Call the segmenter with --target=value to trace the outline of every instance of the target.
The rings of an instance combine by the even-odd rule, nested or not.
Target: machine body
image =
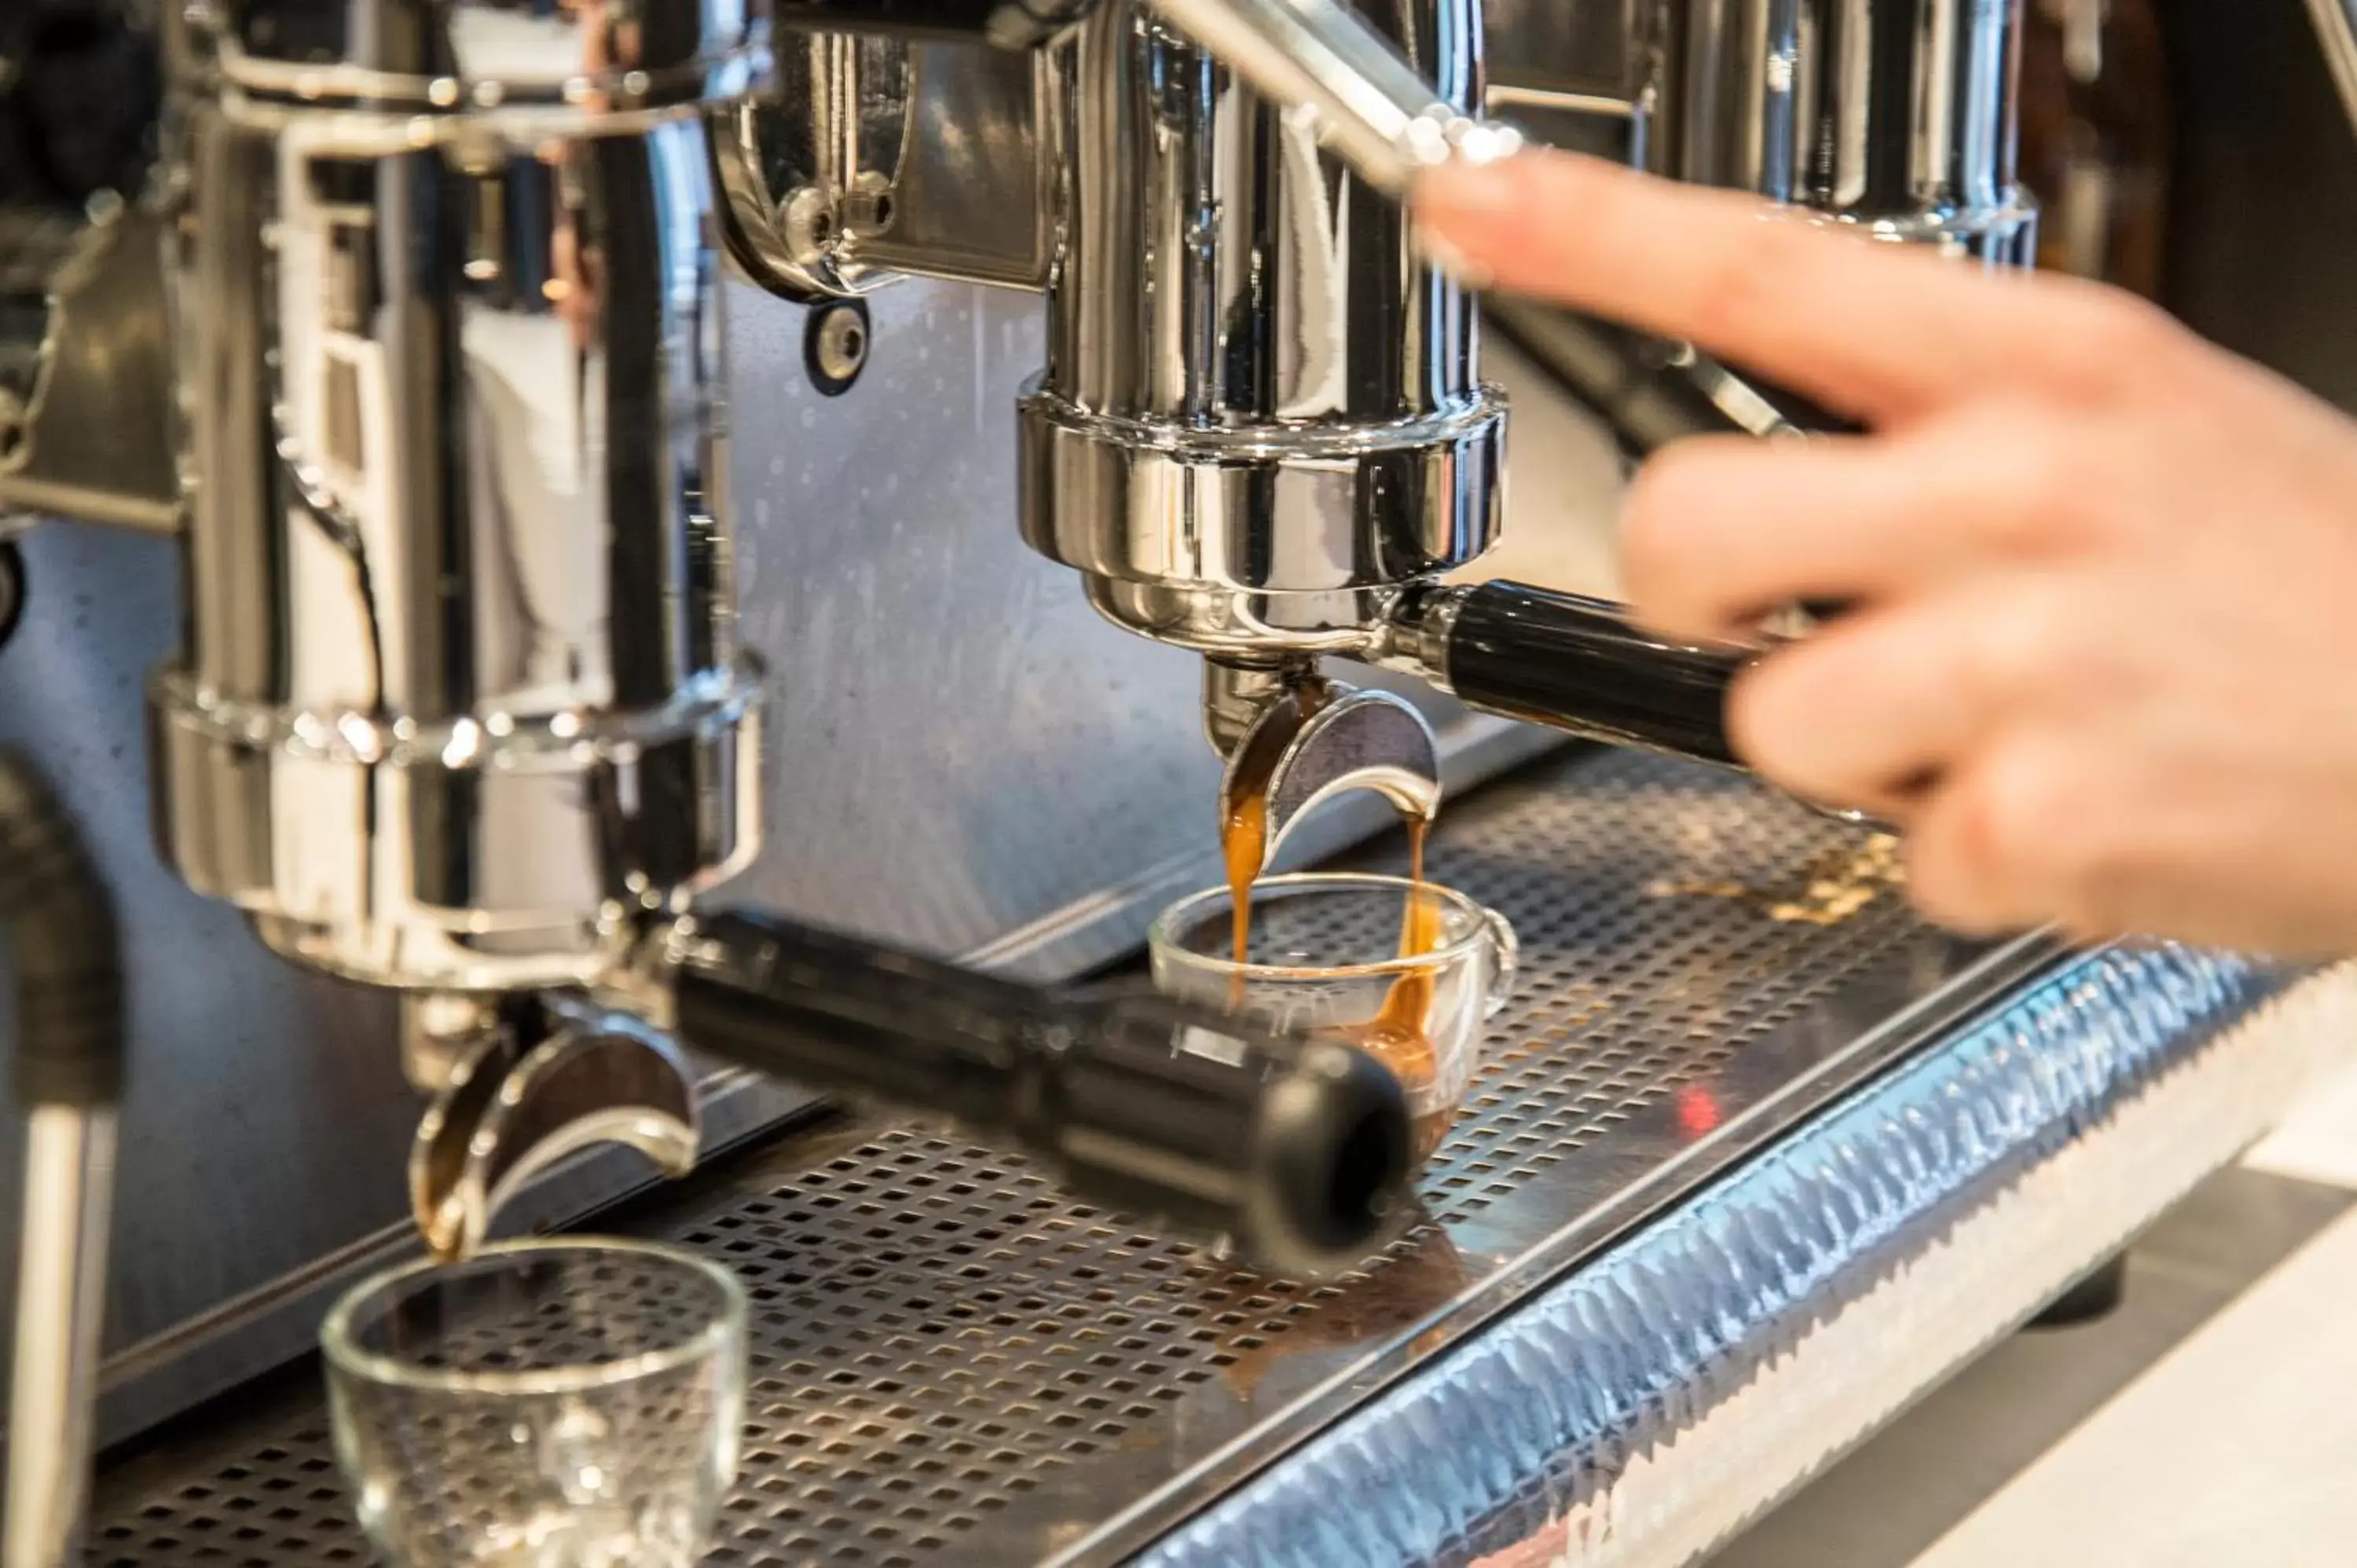
[[[767,10],[723,0],[550,8],[522,0],[399,0],[340,9],[283,0],[53,0],[25,60],[62,38],[108,38],[118,64],[152,51],[170,86],[154,131],[68,183],[10,179],[5,283],[15,293],[1,503],[179,531],[181,647],[150,683],[158,837],[187,886],[241,909],[264,944],[311,971],[400,993],[410,1075],[438,1096],[412,1166],[418,1214],[474,1239],[513,1184],[598,1140],[626,1143],[677,1171],[695,1144],[691,1068],[632,1033],[647,1024],[761,1070],[911,1103],[1047,1151],[1083,1190],[1307,1272],[1363,1252],[1396,1217],[1405,1159],[1397,1085],[1358,1057],[1157,1004],[1058,997],[775,918],[693,912],[761,848],[763,666],[739,631],[724,253],[773,292],[802,299],[873,294],[898,270],[1046,291],[1045,366],[1018,401],[1017,511],[1024,539],[1080,575],[1087,605],[1123,629],[1205,656],[1207,730],[1239,757],[1277,697],[1329,655],[1400,668],[1484,705],[1585,734],[1725,758],[1712,708],[1740,654],[1653,648],[1603,607],[1501,585],[1453,586],[1499,533],[1504,403],[1480,378],[1479,304],[1416,251],[1397,201],[1421,168],[1511,154],[1521,139],[1485,116],[1481,14],[1472,0],[1426,0],[1363,15],[1327,0],[1104,0],[1094,7],[834,3]],[[1743,180],[1889,231],[1999,254],[2020,224],[1939,216],[1940,202],[2009,197],[2007,9],[1975,7],[1930,55],[1839,36],[1829,57],[1875,67],[1824,99],[1752,102],[1774,57],[1718,48],[1667,4],[1644,10],[1654,53],[1689,84],[1675,173]],[[172,484],[142,467],[94,479],[71,442],[80,321],[138,290],[145,234],[168,330],[101,356],[138,420],[165,406]],[[960,124],[990,126],[1014,221],[952,244],[936,140]],[[1428,812],[1439,755],[1381,702],[1345,707],[1390,727],[1369,765]],[[1771,149],[1822,124],[1866,150],[1809,187]],[[1892,172],[1876,128],[1905,118],[1946,162]],[[928,121],[909,84],[948,77],[976,113]],[[1302,802],[1328,795],[1351,770],[1290,757]],[[1759,119],[1727,143],[1701,107],[1732,102]],[[31,121],[45,152],[81,120],[48,103]],[[1196,1110],[1146,1125],[1125,1110],[1161,1096]],[[91,1182],[74,1202],[85,1233],[104,1198]]]

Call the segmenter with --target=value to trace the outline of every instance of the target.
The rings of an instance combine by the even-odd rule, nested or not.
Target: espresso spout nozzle
[[[414,1217],[428,1247],[441,1256],[464,1256],[486,1240],[500,1209],[527,1182],[570,1155],[598,1144],[616,1144],[639,1151],[665,1176],[683,1176],[694,1167],[699,1146],[699,1120],[692,1070],[674,1044],[634,1017],[573,1002],[533,1000],[528,1005],[500,1008],[455,1047],[411,1147],[409,1177]]]
[[[1383,798],[1405,818],[1426,822],[1436,815],[1442,797],[1438,747],[1430,725],[1413,705],[1391,693],[1318,682],[1297,684],[1269,703],[1232,755],[1222,786],[1222,820],[1233,825],[1253,800],[1263,802],[1262,847],[1254,875],[1265,870],[1291,830],[1321,805],[1344,794],[1368,790]]]

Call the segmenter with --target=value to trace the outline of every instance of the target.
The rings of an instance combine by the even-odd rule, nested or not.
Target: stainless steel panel
[[[1040,169],[1036,75],[1042,64],[1035,54],[939,41],[919,41],[909,47],[909,81],[914,124],[894,182],[896,221],[867,251],[879,266],[984,281],[1025,289],[1045,288],[1051,240],[1047,228],[1047,183],[1052,172]]]
[[[1643,40],[1637,36],[1634,4],[1598,4],[1592,0],[1485,0],[1483,11],[1491,87],[1525,87],[1546,91],[1631,99],[1637,91]]]
[[[1435,835],[1432,873],[1506,912],[1523,940],[1521,995],[1498,1023],[1492,1064],[1423,1187],[1434,1219],[1363,1275],[1315,1287],[1243,1275],[1065,1198],[1016,1162],[922,1133],[861,1122],[782,1143],[651,1208],[634,1227],[715,1251],[742,1271],[755,1298],[755,1386],[743,1474],[716,1563],[1103,1561],[1127,1551],[1407,1368],[1423,1363],[1544,1282],[1547,1273],[1695,1186],[2049,960],[2035,943],[1986,954],[1926,929],[1889,889],[1832,924],[1794,918],[1813,880],[1857,874],[1856,832],[1733,777],[1627,755],[1592,754],[1546,764],[1460,803]],[[97,1538],[104,1563],[192,1563],[224,1547],[258,1566],[313,1560],[354,1541],[312,1391],[298,1384],[288,1405],[132,1464],[105,1484]]]
[[[803,312],[743,290],[731,300],[736,362],[765,369],[739,378],[730,414],[740,489],[742,639],[771,663],[764,728],[772,830],[762,857],[725,895],[945,952],[960,951],[1042,915],[1096,886],[1108,866],[1124,875],[1200,843],[1213,830],[1218,764],[1195,733],[1197,661],[1124,637],[1089,613],[1069,575],[1023,551],[1014,525],[1014,396],[1041,356],[1040,306],[1031,298],[966,285],[909,282],[871,299],[871,348],[864,376],[841,397],[823,397],[801,372]]]

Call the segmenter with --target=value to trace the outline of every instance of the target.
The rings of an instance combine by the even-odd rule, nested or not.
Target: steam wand
[[[117,1117],[124,1075],[124,1037],[116,925],[111,903],[70,819],[27,765],[0,751],[0,913],[15,969],[15,1083],[27,1119],[8,1427],[5,1529],[0,1552],[6,1568],[59,1568],[79,1559],[79,1539],[90,1482],[92,1408],[101,1344]]]

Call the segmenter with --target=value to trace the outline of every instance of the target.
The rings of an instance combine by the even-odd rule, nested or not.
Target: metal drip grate
[[[1788,1026],[1818,1000],[1924,934],[1901,897],[1883,889],[1844,919],[1817,925],[1806,897],[1813,884],[1853,881],[1860,832],[1734,777],[1620,753],[1578,767],[1576,790],[1552,770],[1500,783],[1432,841],[1427,874],[1507,914],[1523,946],[1516,1000],[1493,1024],[1487,1062],[1458,1124],[1426,1172],[1425,1194],[1444,1224],[1470,1217],[1619,1122],[1723,1068],[1749,1044]],[[1689,1115],[1706,1119],[1719,1108],[1695,1102]]]
[[[1846,992],[1921,994],[1953,973],[1952,946],[1928,934],[1888,892],[1822,925],[1777,910],[1840,871],[1862,835],[1732,777],[1632,755],[1587,753],[1547,763],[1458,804],[1433,840],[1430,874],[1506,913],[1523,944],[1519,995],[1494,1027],[1491,1062],[1424,1185],[1437,1219],[1362,1275],[1318,1288],[1243,1275],[1067,1198],[1017,1161],[954,1142],[871,1125],[850,1139],[806,1139],[753,1162],[643,1229],[726,1258],[753,1295],[753,1362],[743,1467],[711,1560],[718,1564],[1028,1563],[1081,1545],[1105,1519],[1173,1483],[1222,1446],[1275,1428],[1340,1369],[1446,1342],[1439,1315],[1512,1266],[1514,1251],[1629,1183],[1631,1167],[1663,1158],[1663,1112],[1693,1137],[1786,1087],[1807,1058],[1770,1044]],[[345,1510],[316,1406],[285,1419],[274,1438],[102,1486],[94,1563],[278,1568],[364,1553]],[[1357,857],[1369,869],[1397,869],[1395,844]]]
[[[1336,1290],[1261,1280],[1203,1265],[1191,1251],[1074,1203],[1018,1163],[938,1139],[893,1131],[688,1232],[687,1240],[731,1258],[752,1294],[755,1372],[750,1389],[745,1473],[760,1477],[734,1498],[716,1564],[832,1560],[901,1568],[971,1532],[1041,1485],[1042,1472],[1088,1461],[1278,1335]]]

